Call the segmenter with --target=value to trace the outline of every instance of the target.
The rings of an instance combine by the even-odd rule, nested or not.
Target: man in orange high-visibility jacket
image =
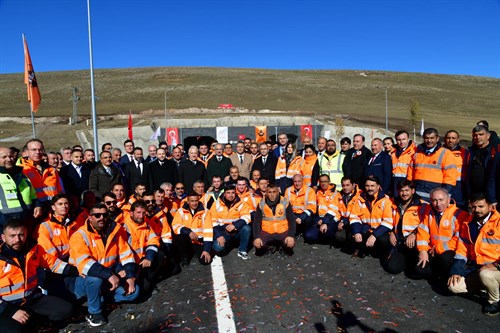
[[[418,259],[413,278],[426,278],[444,276],[448,277],[449,271],[453,263],[453,259],[455,255],[461,224],[469,219],[469,214],[456,206],[451,200],[451,196],[447,190],[443,188],[436,188],[430,192],[431,203],[424,213],[424,218],[418,227],[417,234],[417,241]]]
[[[409,166],[407,178],[415,183],[416,187],[416,192],[424,201],[430,201],[430,193],[432,189],[440,187],[445,189],[451,193],[452,189],[456,185],[456,181],[459,176],[452,154],[449,150],[441,146],[437,130],[433,128],[429,128],[424,131],[424,143],[418,146],[411,162]]]
[[[199,195],[193,191],[188,194],[186,203],[176,211],[172,224],[172,228],[175,234],[173,241],[174,252],[180,257],[180,263],[182,267],[187,267],[195,254],[198,257],[201,264],[206,265],[212,262],[212,255],[210,254],[213,238],[213,230],[211,214],[200,202]]]
[[[253,223],[253,232],[254,240],[253,244],[256,249],[256,255],[260,256],[274,252],[277,246],[280,250],[280,254],[284,257],[293,255],[293,248],[295,245],[295,234],[296,222],[291,205],[286,198],[280,196],[278,186],[273,184],[269,184],[266,190],[265,198],[262,199],[255,213],[255,219]]]
[[[28,158],[23,164],[23,174],[27,176],[35,189],[38,201],[44,203],[48,206],[52,198],[57,194],[64,193],[62,181],[56,169],[43,162],[42,158],[44,153],[44,146],[42,141],[37,139],[32,139],[27,142]]]
[[[395,135],[396,143],[394,152],[391,154],[392,162],[393,189],[394,197],[396,197],[399,195],[398,190],[398,185],[402,180],[407,179],[409,166],[412,160],[416,150],[416,147],[412,140],[410,140],[410,136],[408,132],[404,130],[399,130]]]
[[[392,207],[394,226],[389,234],[391,246],[392,247],[388,258],[384,258],[382,264],[384,269],[391,274],[398,274],[404,271],[407,267],[413,269],[417,261],[418,253],[416,247],[416,235],[418,226],[423,219],[428,204],[422,200],[415,192],[415,186],[413,182],[403,179],[398,185],[398,195],[394,200]]]
[[[381,257],[387,256],[389,249],[389,232],[393,227],[392,203],[388,196],[384,194],[380,187],[380,180],[375,176],[368,176],[365,181],[365,189],[358,198],[354,208],[349,218],[355,249],[353,256],[357,256],[363,258],[371,248],[376,248]]]
[[[299,174],[292,176],[293,185],[286,190],[284,196],[289,202],[296,217],[296,221],[297,225],[296,230],[296,237],[304,233],[312,223],[312,215],[317,212],[316,194],[313,188],[309,187],[304,184],[303,176]]]
[[[341,181],[342,190],[337,192],[333,200],[334,219],[338,222],[337,227],[338,230],[335,234],[335,240],[340,243],[344,243],[351,238],[350,225],[349,218],[357,202],[357,200],[362,191],[358,189],[358,186],[354,183],[350,177],[344,176]]]
[[[129,212],[125,212],[123,227],[127,232],[128,238],[128,242],[135,254],[135,261],[140,267],[137,282],[141,288],[141,292],[148,294],[155,287],[160,271],[161,264],[166,258],[165,253],[159,251],[160,243],[160,238],[146,221],[146,216],[147,206],[144,201],[140,200],[133,203]],[[152,200],[154,201],[154,195]]]
[[[251,235],[251,229],[250,225],[251,219],[249,206],[236,195],[236,189],[235,185],[229,185],[225,187],[223,195],[217,200],[210,210],[214,229],[214,241],[212,246],[215,252],[219,254],[228,252],[232,242],[239,241],[238,252],[238,256],[245,260],[250,258],[247,253]]]
[[[335,188],[335,184],[330,184],[330,177],[326,174],[324,174],[319,177],[319,187],[316,194],[317,204],[317,210],[318,210],[313,219],[313,223],[308,227],[304,234],[304,241],[311,244],[319,242],[326,243],[331,243],[337,230],[338,223],[334,218],[335,213],[334,202],[334,198],[336,194]]]
[[[1,238],[3,243],[0,247],[0,327],[2,332],[34,332],[36,323],[35,314],[49,319],[53,321],[62,321],[71,316],[73,309],[72,304],[54,296],[43,294],[38,286],[37,269],[41,267],[51,269],[54,273],[78,276],[78,272],[75,267],[66,263],[47,253],[40,245],[26,241],[29,239],[24,221],[13,218],[6,221]]]
[[[455,256],[455,260],[450,271],[450,277],[448,281],[448,289],[454,293],[462,293],[479,291],[481,289],[486,289],[488,296],[488,302],[483,307],[483,313],[490,316],[494,316],[499,314],[499,306],[500,294],[499,290],[500,280],[500,215],[482,193],[471,195],[470,202],[473,214],[471,218],[462,225]]]
[[[101,326],[107,322],[102,313],[102,302],[101,298],[103,294],[111,292],[115,302],[132,301],[138,297],[139,289],[136,285],[137,266],[134,259],[134,253],[127,241],[127,234],[124,228],[107,217],[107,210],[105,205],[101,203],[95,205],[90,211],[90,215],[86,223],[70,237],[70,258],[69,262],[76,265],[80,274],[72,283],[67,283],[68,287],[77,299],[87,297],[88,310],[89,314],[86,317],[87,322],[93,327]]]

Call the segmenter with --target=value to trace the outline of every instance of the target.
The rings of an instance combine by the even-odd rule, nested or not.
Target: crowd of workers
[[[488,296],[482,312],[490,316],[499,314],[500,252],[500,215],[496,209],[500,194],[500,140],[483,120],[472,129],[472,147],[461,147],[458,131],[449,130],[441,143],[437,129],[429,128],[424,131],[422,144],[413,143],[407,131],[398,131],[393,138],[373,138],[370,150],[365,145],[365,138],[359,134],[340,140],[340,150],[334,140],[320,137],[313,146],[311,138],[305,137],[301,150],[282,132],[276,142],[257,143],[248,138],[233,145],[208,141],[189,147],[186,154],[181,144],[169,151],[166,142],[149,146],[147,156],[130,140],[125,140],[122,150],[106,142],[96,163],[94,151],[77,146],[64,148],[59,152],[46,152],[42,140],[30,139],[23,149],[0,147],[0,326],[4,332],[32,331],[41,318],[56,326],[72,320],[83,302],[87,302],[86,320],[92,327],[106,324],[105,305],[119,302],[146,301],[155,290],[157,282],[177,273],[195,258],[203,265],[210,264],[215,255],[223,256],[233,252],[244,261],[250,259],[249,251],[253,246],[256,256],[280,255],[284,258],[293,255],[294,244],[302,237],[305,243],[318,243],[340,248],[355,258],[378,257],[384,270],[392,274],[404,272],[409,278],[426,279],[446,285],[453,294],[486,290]]]

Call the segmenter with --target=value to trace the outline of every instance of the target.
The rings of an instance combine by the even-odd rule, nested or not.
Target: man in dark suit
[[[215,155],[207,162],[207,175],[208,179],[212,179],[212,177],[216,175],[221,176],[223,180],[229,173],[229,169],[231,168],[232,164],[231,160],[227,157],[223,156],[223,144],[217,143],[214,150]]]
[[[149,169],[148,164],[144,162],[143,155],[143,151],[141,147],[136,147],[133,151],[133,155],[134,157],[132,162],[125,165],[125,176],[128,181],[129,189],[129,193],[133,193],[135,187],[137,183],[142,183],[146,184],[146,187],[149,188]]]
[[[110,192],[115,184],[122,184],[122,178],[121,174],[117,168],[113,165],[112,160],[111,153],[108,151],[104,151],[100,153],[100,161],[95,168],[91,171],[89,179],[89,188],[98,198],[102,198],[103,194],[107,192]]]
[[[356,134],[353,138],[353,147],[348,150],[342,166],[344,176],[350,178],[352,182],[358,184],[358,185],[363,184],[363,179],[365,172],[365,168],[372,155],[371,151],[364,146],[365,141],[365,137],[360,134]]]
[[[207,172],[205,167],[203,163],[198,158],[198,148],[195,146],[191,146],[188,151],[188,155],[189,159],[185,159],[181,161],[178,169],[179,173],[179,181],[184,184],[186,190],[188,189],[192,189],[195,181],[200,180],[204,181],[205,185],[205,189],[208,188],[208,183]]]
[[[127,164],[132,162],[133,160],[133,154],[135,147],[135,145],[133,141],[129,139],[124,141],[124,145],[125,153],[120,159],[120,164],[123,167]]]
[[[83,154],[81,150],[73,150],[71,153],[71,164],[65,165],[61,168],[60,175],[66,194],[69,195],[76,196],[79,200],[82,193],[89,189],[89,180],[90,174],[92,169],[89,164],[83,163]]]
[[[157,160],[154,161],[149,164],[149,180],[150,190],[157,190],[161,184],[167,182],[175,185],[178,181],[178,173],[176,163],[171,160],[166,159],[166,150],[162,148],[158,148],[156,152],[156,156]]]
[[[376,176],[380,181],[380,186],[385,194],[389,194],[391,190],[392,170],[392,161],[391,157],[388,153],[384,151],[383,146],[383,141],[379,138],[374,138],[371,143],[371,148],[372,156],[365,167],[365,173],[364,175],[365,179],[371,176]]]
[[[239,170],[239,174],[243,177],[250,179],[250,175],[253,162],[251,155],[245,152],[245,146],[243,141],[239,141],[236,145],[236,154],[231,155],[230,159],[233,166],[237,166]]]
[[[261,156],[256,159],[255,160],[252,167],[252,172],[255,170],[259,170],[262,177],[269,179],[270,183],[275,183],[275,171],[278,159],[270,154],[269,153],[269,149],[266,143],[261,143],[259,147],[260,152]]]

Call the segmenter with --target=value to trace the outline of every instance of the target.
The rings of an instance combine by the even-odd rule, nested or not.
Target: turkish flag
[[[167,128],[165,134],[165,140],[169,146],[176,146],[179,142],[178,128]]]
[[[238,136],[238,140],[242,140],[241,141],[245,139],[246,138],[245,134],[239,134]]]
[[[301,125],[301,141],[304,142],[304,139],[307,137],[311,139],[312,139],[312,125]]]
[[[267,138],[267,127],[265,126],[255,126],[255,134],[256,140],[255,140],[257,143],[266,142]]]
[[[133,133],[132,129],[133,125],[132,120],[132,115],[130,111],[129,115],[128,124],[128,139],[133,140]]]

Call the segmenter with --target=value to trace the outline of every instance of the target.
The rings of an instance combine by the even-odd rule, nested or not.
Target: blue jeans
[[[115,303],[135,300],[139,295],[139,288],[137,284],[134,293],[127,295],[123,286],[121,284],[118,288],[111,292],[107,289],[109,286],[104,279],[88,276],[84,277],[79,276],[75,278],[74,283],[68,283],[68,289],[78,298],[87,297],[88,309],[89,314],[97,314],[102,312],[102,304],[104,300],[104,296],[111,296],[112,301],[117,302]]]
[[[218,253],[224,251],[229,244],[231,242],[235,240],[239,240],[239,244],[238,251],[243,252],[247,252],[251,234],[252,230],[249,224],[245,224],[242,228],[237,231],[238,232],[232,235],[224,232],[225,245],[221,246],[217,243],[217,239],[214,239],[213,244],[213,250]]]

